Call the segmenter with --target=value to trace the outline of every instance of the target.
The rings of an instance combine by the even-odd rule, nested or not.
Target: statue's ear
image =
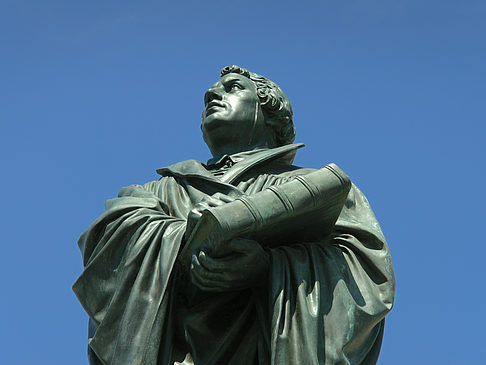
[[[272,128],[278,128],[278,126],[282,123],[277,122],[273,119],[269,117],[267,118],[265,118],[265,123]]]
[[[263,111],[264,118],[264,122],[267,129],[267,130],[271,131],[272,137],[273,135],[273,139],[274,145],[276,142],[276,131],[275,127],[276,123],[273,120],[268,114],[267,112]]]
[[[265,122],[268,127],[272,129],[274,137],[274,141],[276,142],[278,138],[276,137],[278,136],[283,125],[286,123],[274,117],[266,115]]]
[[[294,142],[295,136],[295,128],[293,123],[290,117],[286,116],[282,118],[271,117],[265,119],[266,124],[273,130],[273,133],[275,145],[289,144]]]

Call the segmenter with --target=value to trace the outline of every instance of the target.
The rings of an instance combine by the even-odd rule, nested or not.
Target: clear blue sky
[[[70,289],[83,267],[76,239],[103,210],[104,200],[115,196],[120,187],[156,179],[155,169],[186,159],[206,160],[210,157],[199,132],[203,91],[217,79],[220,67],[237,64],[268,77],[280,85],[293,103],[298,141],[308,145],[296,155],[298,166],[317,167],[336,162],[367,195],[389,241],[397,279],[396,306],[388,317],[380,364],[486,364],[484,304],[486,271],[485,212],[485,169],[486,1],[423,0],[261,1],[52,1],[2,0],[0,4],[0,118],[1,192],[1,300],[0,363],[8,365],[86,364],[87,317]]]

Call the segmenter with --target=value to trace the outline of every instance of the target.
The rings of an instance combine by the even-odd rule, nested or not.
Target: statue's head
[[[204,99],[205,106],[202,117],[202,128],[204,139],[214,156],[226,153],[232,153],[250,149],[265,147],[270,148],[292,143],[295,137],[295,130],[292,118],[292,110],[289,100],[278,86],[270,80],[264,77],[237,66],[229,66],[221,69],[220,78],[206,93]]]

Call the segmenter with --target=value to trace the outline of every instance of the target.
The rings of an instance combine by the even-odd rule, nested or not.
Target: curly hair
[[[246,77],[254,83],[257,89],[257,94],[260,100],[260,103],[265,116],[266,121],[274,131],[276,146],[282,146],[294,142],[296,132],[293,121],[293,111],[289,100],[277,84],[262,76],[251,72],[245,69],[235,65],[225,67],[220,71],[220,77],[230,73],[236,73]]]

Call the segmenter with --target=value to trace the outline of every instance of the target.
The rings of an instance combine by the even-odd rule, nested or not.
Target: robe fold
[[[281,365],[290,364],[375,364],[380,350],[385,316],[392,308],[395,285],[389,250],[377,221],[364,195],[353,185],[332,234],[320,242],[301,242],[267,249],[270,259],[268,283],[261,288],[214,294],[209,292],[196,302],[186,297],[183,290],[188,284],[188,273],[181,272],[177,259],[183,240],[188,213],[203,197],[219,192],[232,196],[255,193],[313,171],[284,163],[282,157],[301,146],[262,151],[235,165],[221,178],[214,177],[201,162],[190,160],[159,170],[160,180],[121,189],[117,198],[107,201],[105,213],[97,219],[79,239],[85,269],[72,287],[90,318],[88,351],[91,364],[120,365],[193,364],[202,365],[235,364]]]

